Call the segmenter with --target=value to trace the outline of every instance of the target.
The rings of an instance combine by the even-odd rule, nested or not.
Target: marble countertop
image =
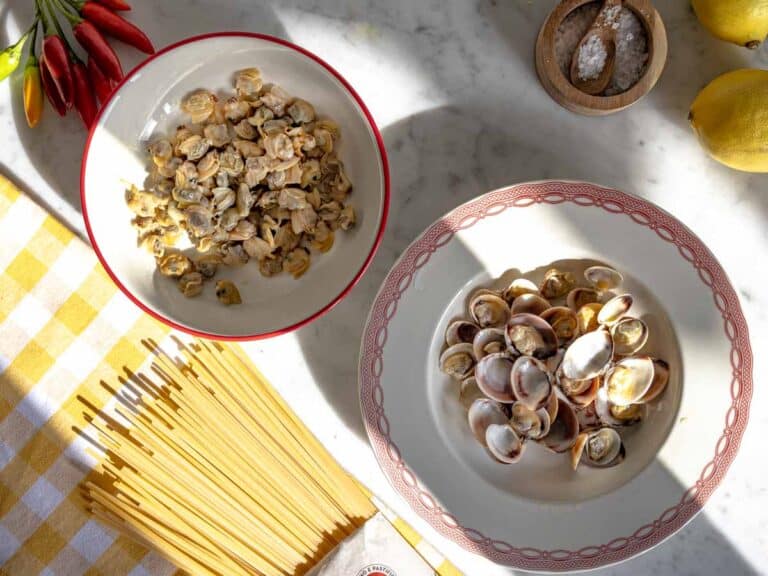
[[[454,206],[488,190],[516,182],[549,178],[585,179],[641,195],[674,214],[712,249],[740,294],[756,354],[754,406],[740,454],[704,511],[679,533],[655,549],[624,564],[601,570],[598,574],[761,574],[768,569],[768,484],[764,454],[768,423],[765,357],[758,353],[767,349],[768,275],[764,264],[768,249],[768,176],[739,173],[716,164],[704,155],[686,122],[687,108],[700,88],[717,75],[736,68],[768,66],[768,49],[751,52],[712,39],[698,24],[686,0],[656,1],[669,35],[669,65],[652,93],[631,109],[607,118],[581,118],[558,107],[539,86],[532,62],[536,32],[556,0],[286,0],[271,3],[248,0],[181,0],[172,2],[135,2],[134,17],[159,47],[193,34],[224,30],[247,30],[275,34],[307,47],[331,63],[354,85],[370,108],[383,133],[391,163],[393,199],[389,230],[370,270],[349,296],[329,314],[293,335],[246,345],[255,360],[337,458],[468,574],[493,575],[514,573],[470,554],[445,541],[411,513],[392,491],[370,452],[359,413],[356,376],[357,354],[365,317],[376,290],[394,260],[425,226]],[[0,86],[0,170],[84,236],[79,203],[79,165],[85,134],[74,114],[61,121],[50,111],[35,132],[25,126],[18,76]],[[31,18],[32,1],[7,0],[0,4],[0,44],[7,44]],[[125,70],[139,62],[140,54],[119,46]]]

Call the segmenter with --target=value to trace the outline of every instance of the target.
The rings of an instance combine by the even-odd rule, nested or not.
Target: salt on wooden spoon
[[[603,6],[589,29],[579,43],[572,57],[570,71],[571,82],[578,89],[587,94],[596,95],[604,91],[608,85],[612,76],[616,52],[615,33],[615,25],[622,7],[622,0],[605,0]]]

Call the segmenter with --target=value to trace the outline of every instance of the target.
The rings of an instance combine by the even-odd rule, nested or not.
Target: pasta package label
[[[433,576],[435,572],[416,550],[410,545],[380,512],[373,516],[360,528],[347,538],[332,551],[307,576]]]

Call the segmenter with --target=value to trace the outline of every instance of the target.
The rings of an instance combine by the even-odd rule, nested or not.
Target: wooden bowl
[[[666,63],[667,51],[667,39],[664,24],[659,14],[649,0],[624,0],[623,5],[632,10],[644,25],[648,39],[649,61],[642,77],[625,92],[611,96],[592,96],[578,90],[562,72],[556,58],[555,49],[555,40],[559,26],[570,13],[581,6],[598,0],[563,0],[551,13],[543,25],[538,36],[535,51],[535,59],[538,76],[544,88],[554,100],[567,109],[580,114],[598,116],[610,114],[626,108],[634,103],[650,91],[658,80]]]

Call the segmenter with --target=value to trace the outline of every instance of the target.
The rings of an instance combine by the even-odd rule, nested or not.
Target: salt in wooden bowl
[[[636,15],[645,29],[647,40],[648,59],[644,72],[637,82],[622,93],[609,96],[592,96],[581,91],[575,87],[562,71],[556,55],[556,41],[559,27],[572,12],[581,6],[595,2],[602,6],[601,0],[564,0],[552,11],[539,32],[535,50],[535,59],[538,76],[544,88],[554,100],[567,109],[580,114],[598,116],[610,114],[629,107],[650,91],[658,80],[665,66],[667,54],[667,41],[665,28],[661,17],[649,0],[624,0],[623,5]]]

